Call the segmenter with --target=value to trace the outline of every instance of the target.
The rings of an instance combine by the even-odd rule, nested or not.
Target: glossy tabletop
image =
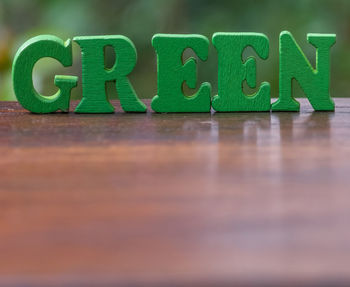
[[[118,112],[110,115],[87,115],[65,114],[35,115],[25,111],[16,103],[0,102],[0,286],[156,286],[350,286],[350,99],[336,99],[336,112],[313,112],[306,100],[301,100],[302,108],[300,113],[158,114],[126,114],[121,112],[118,102],[114,102]]]

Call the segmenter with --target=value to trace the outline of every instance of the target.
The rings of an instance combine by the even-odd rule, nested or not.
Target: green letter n
[[[300,104],[296,101],[292,95],[292,80],[296,79],[300,85],[315,111],[334,111],[334,103],[330,96],[329,85],[330,87],[330,48],[336,43],[336,35],[332,34],[308,34],[307,38],[309,43],[313,45],[317,49],[316,56],[316,70],[312,67],[293,37],[290,32],[282,32],[280,36],[280,77],[279,98],[272,106],[272,111],[300,111]]]

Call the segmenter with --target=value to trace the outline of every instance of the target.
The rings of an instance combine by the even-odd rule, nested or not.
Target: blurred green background
[[[350,0],[262,0],[258,1],[248,0],[235,1],[231,0],[121,0],[117,1],[107,0],[29,0],[0,0],[0,100],[14,100],[11,82],[11,68],[12,60],[18,48],[28,39],[39,34],[54,34],[64,39],[87,35],[121,34],[127,36],[135,43],[138,53],[138,63],[130,78],[140,98],[152,98],[156,93],[156,57],[151,44],[151,38],[156,33],[194,33],[204,35],[211,39],[213,32],[262,32],[270,38],[270,58],[266,61],[258,60],[258,82],[269,81],[272,86],[272,97],[278,96],[278,39],[281,31],[287,30],[291,31],[313,65],[315,61],[315,49],[306,42],[306,33],[337,33],[337,43],[332,50],[332,74],[331,93],[333,97],[345,97],[348,93],[346,88],[350,72]],[[80,48],[74,43],[74,64],[71,68],[63,69],[55,60],[43,59],[36,65],[33,77],[36,88],[46,95],[52,95],[56,90],[53,80],[55,74],[68,74],[81,76]],[[211,45],[208,62],[198,64],[198,85],[204,81],[209,81],[213,87],[213,95],[217,90],[217,57],[214,49]],[[116,56],[110,51],[106,51],[106,65],[112,65]],[[113,84],[107,84],[109,98],[118,98]],[[73,92],[73,98],[81,98],[81,77],[80,84]],[[303,96],[302,91],[294,84],[296,96]],[[245,56],[255,54],[251,49],[247,49]],[[193,53],[186,51],[185,58]]]

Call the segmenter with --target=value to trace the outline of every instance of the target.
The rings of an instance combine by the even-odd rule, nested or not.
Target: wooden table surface
[[[126,286],[130,287],[189,286],[350,286],[350,99],[336,99],[336,113],[314,112],[303,99],[301,113],[171,114],[124,114],[119,111],[112,115],[78,115],[72,114],[33,115],[23,110],[15,103],[0,102],[0,286]]]

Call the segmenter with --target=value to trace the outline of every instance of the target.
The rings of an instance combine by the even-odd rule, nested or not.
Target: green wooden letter
[[[152,40],[152,44],[157,53],[158,67],[158,94],[152,99],[152,109],[157,112],[165,113],[170,112],[210,112],[211,106],[211,85],[208,83],[203,83],[197,93],[189,97],[185,96],[182,88],[185,81],[192,90],[196,87],[197,81],[196,61],[193,57],[183,64],[182,59],[183,52],[188,48],[192,49],[198,56],[203,61],[207,60],[209,45],[209,41],[206,37],[199,35],[178,35],[156,34]]]
[[[262,59],[267,59],[269,55],[269,40],[265,35],[256,33],[216,33],[213,37],[213,43],[217,50],[218,54],[218,95],[213,98],[213,109],[219,112],[232,112],[255,111],[270,111],[271,107],[270,84],[266,82],[263,82],[258,92],[252,95],[245,95],[243,92],[243,84],[245,80],[250,88],[256,88],[256,59],[250,56],[244,64],[242,61],[242,54],[246,47],[251,46]]]
[[[140,101],[127,77],[135,67],[137,59],[137,55],[135,47],[129,39],[123,36],[90,36],[88,37],[75,37],[74,41],[78,43],[82,50],[83,97],[75,111],[77,113],[114,113],[114,108],[108,100],[106,94],[105,85],[107,81],[116,81],[116,87],[122,108],[127,112],[145,112],[147,108],[144,103]],[[107,46],[113,46],[117,56],[116,62],[112,69],[106,69],[104,63],[104,48]]]
[[[19,102],[24,108],[34,113],[51,113],[60,110],[65,112],[69,111],[69,107],[71,91],[77,84],[78,78],[73,76],[55,76],[55,85],[60,89],[54,96],[44,96],[38,93],[34,88],[32,78],[33,69],[36,62],[45,57],[53,58],[60,62],[65,67],[72,66],[72,44],[70,40],[66,41],[65,43],[60,39],[54,36],[46,35],[35,37],[26,42],[18,51],[14,59],[12,75],[14,91]]]
[[[307,59],[291,34],[285,31],[280,34],[280,77],[279,98],[272,106],[272,111],[300,111],[300,104],[292,96],[292,80],[296,79],[306,95],[314,110],[319,111],[333,111],[335,107],[334,103],[330,96],[329,86],[330,84],[330,48],[336,43],[336,35],[332,34],[307,34],[307,41],[317,49],[316,56],[316,69],[313,68]]]

